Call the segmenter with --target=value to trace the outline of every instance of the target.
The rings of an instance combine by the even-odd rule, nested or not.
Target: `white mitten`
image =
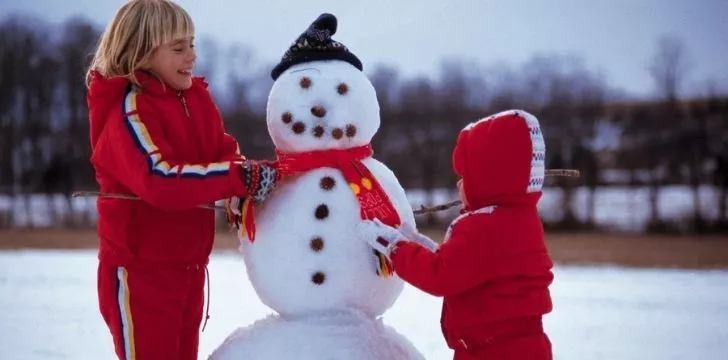
[[[432,252],[436,251],[439,245],[434,241],[428,237],[418,232],[413,226],[406,222],[400,226],[399,231],[404,238],[411,240],[417,243],[426,248]]]
[[[363,234],[368,234],[365,239],[371,247],[381,253],[389,259],[393,248],[399,241],[407,241],[398,230],[381,222],[377,219],[372,220],[364,220],[358,225]]]

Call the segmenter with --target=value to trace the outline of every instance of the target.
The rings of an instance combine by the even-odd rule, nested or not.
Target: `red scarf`
[[[361,160],[373,156],[373,151],[371,145],[365,145],[359,147],[341,150],[325,150],[291,154],[276,151],[277,157],[277,169],[283,178],[323,167],[329,167],[339,169],[360,203],[360,215],[362,219],[369,220],[377,218],[384,223],[394,227],[399,227],[401,223],[399,216],[390,199],[377,180]]]
[[[276,168],[281,178],[293,176],[324,167],[339,169],[359,202],[361,219],[370,220],[377,218],[384,223],[394,227],[400,227],[401,220],[390,199],[377,180],[361,160],[373,156],[373,151],[371,145],[358,146],[360,147],[341,150],[322,150],[291,154],[276,150],[277,159]],[[243,227],[251,241],[255,239],[255,226],[252,214],[252,202],[248,199],[243,207]],[[378,272],[381,277],[389,277],[392,272],[392,265],[381,253],[374,251],[378,261]]]

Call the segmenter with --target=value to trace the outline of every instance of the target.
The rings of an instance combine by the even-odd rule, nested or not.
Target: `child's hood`
[[[463,179],[463,190],[468,203],[467,211],[490,205],[519,204],[536,205],[541,195],[545,169],[545,145],[537,118],[527,112],[519,110],[508,110],[467,125],[459,134],[452,156],[454,172]]]
[[[124,77],[103,77],[98,71],[91,71],[91,78],[87,95],[87,103],[89,111],[89,117],[92,147],[95,145],[112,111],[119,111],[120,115],[123,110],[122,102],[125,94],[132,85],[130,81]],[[148,72],[139,70],[135,72],[135,76],[141,85],[144,91],[152,94],[163,95],[172,95],[176,96],[178,91],[165,87],[157,77]],[[203,77],[194,77],[191,88],[184,91],[207,91],[208,84]]]

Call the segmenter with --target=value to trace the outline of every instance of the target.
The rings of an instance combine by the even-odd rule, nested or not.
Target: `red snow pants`
[[[170,268],[155,268],[121,267],[100,263],[98,269],[98,296],[100,311],[111,333],[118,358],[126,360],[198,360],[199,330],[203,312],[206,271],[205,265]]]
[[[444,332],[448,341],[448,345],[455,350],[454,355],[454,360],[474,360],[478,359],[497,360],[553,360],[552,347],[550,341],[544,330],[541,316],[535,316],[516,319],[511,319],[494,323],[488,323],[463,331],[456,335],[451,332]]]
[[[553,360],[551,341],[545,333],[538,335],[531,335],[510,339],[501,343],[496,343],[489,345],[484,345],[466,349],[460,348],[455,349],[453,360],[476,360],[480,359],[495,360]]]

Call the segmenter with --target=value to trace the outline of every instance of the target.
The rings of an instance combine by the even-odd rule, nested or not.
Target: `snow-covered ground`
[[[555,360],[577,359],[581,360],[682,359],[716,360],[728,358],[728,271],[642,270],[611,267],[582,267],[560,266],[555,269],[556,280],[553,286],[554,312],[545,318],[546,328],[554,343]],[[68,359],[113,359],[113,354],[109,335],[98,313],[96,299],[96,253],[89,251],[26,251],[0,252],[0,358],[12,360]],[[258,299],[248,281],[242,260],[235,252],[214,254],[209,268],[212,288],[211,317],[206,330],[201,336],[200,359],[204,359],[235,328],[249,324],[271,312]],[[428,359],[451,359],[451,351],[446,348],[439,330],[440,301],[407,286],[395,306],[384,315],[385,322],[410,339]]]

